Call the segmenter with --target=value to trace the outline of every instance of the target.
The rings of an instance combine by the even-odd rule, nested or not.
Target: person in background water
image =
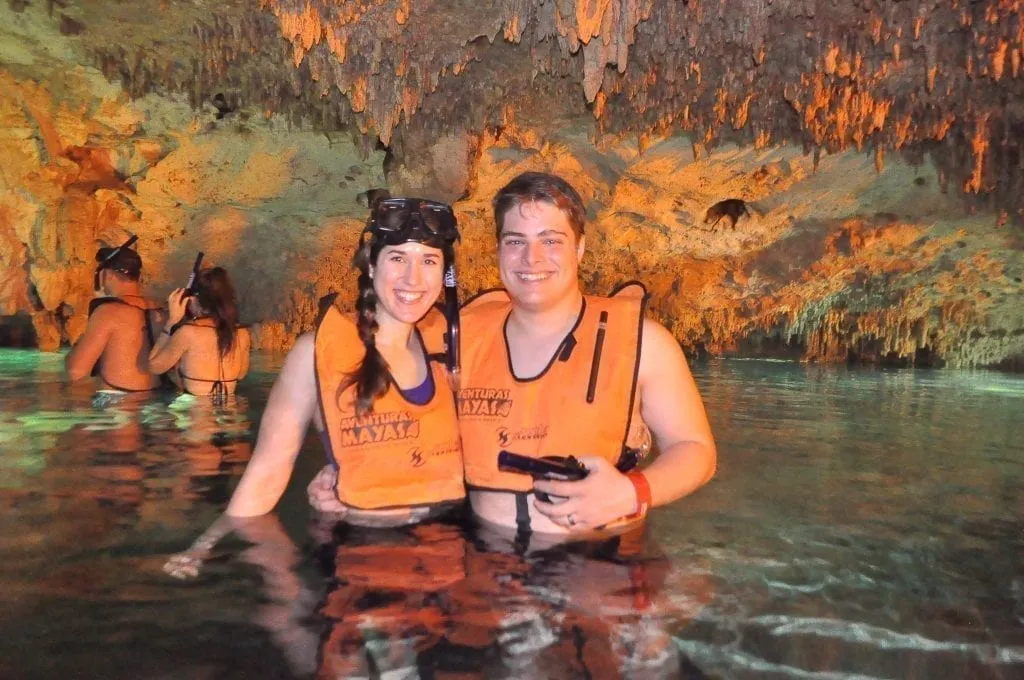
[[[520,534],[581,535],[615,524],[625,526],[643,518],[650,507],[668,504],[698,489],[712,478],[716,467],[716,449],[703,404],[679,344],[665,328],[644,316],[647,293],[639,284],[626,285],[610,298],[582,294],[578,278],[579,266],[585,251],[585,207],[577,191],[560,176],[529,171],[512,179],[493,199],[499,270],[504,289],[481,295],[463,307],[463,378],[459,396],[459,420],[465,454],[465,472],[473,513],[486,523],[515,530]],[[530,457],[575,456],[589,471],[582,481],[534,481],[529,475],[499,470],[497,456],[504,449]],[[660,454],[641,471],[637,467],[649,447],[651,432]]]
[[[372,527],[408,525],[461,507],[465,498],[461,451],[454,398],[445,367],[435,360],[443,348],[444,318],[434,307],[447,277],[454,295],[454,244],[458,237],[457,223],[449,205],[421,199],[387,198],[375,203],[361,237],[353,262],[359,271],[356,319],[340,311],[335,297],[322,301],[316,332],[301,335],[288,355],[269,396],[253,456],[223,516],[184,553],[171,557],[164,570],[176,577],[194,576],[214,545],[240,521],[270,512],[283,494],[310,422],[318,428],[334,473],[332,491],[337,510],[347,523]]]
[[[194,296],[181,287],[172,291],[167,300],[169,315],[167,327],[161,332],[149,355],[149,371],[156,376],[175,369],[172,378],[177,385],[190,394],[222,398],[235,392],[238,383],[246,374],[249,367],[250,335],[248,330],[238,326],[239,313],[235,290],[225,270],[220,267],[202,269],[196,278]]]
[[[87,329],[65,358],[65,369],[70,380],[76,381],[95,374],[99,377],[104,387],[126,392],[143,392],[153,390],[160,386],[160,378],[150,373],[147,367],[148,354],[165,322],[165,316],[158,301],[143,295],[140,282],[142,263],[141,257],[128,247],[137,239],[133,238],[118,248],[103,247],[97,252],[94,288],[103,295],[91,301]]]

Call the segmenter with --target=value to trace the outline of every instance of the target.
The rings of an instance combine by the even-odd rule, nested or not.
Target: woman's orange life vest
[[[628,284],[609,297],[585,296],[579,319],[542,373],[531,379],[514,377],[504,329],[512,307],[505,291],[489,291],[466,304],[462,311],[462,384],[458,396],[459,422],[464,451],[466,484],[471,488],[524,492],[533,488],[530,475],[498,471],[497,462],[498,451],[506,450],[529,457],[599,455],[614,464],[621,458],[628,434],[636,390],[646,291],[641,284]],[[600,355],[594,361],[601,334]]]
[[[375,402],[371,412],[361,415],[355,413],[355,386],[342,387],[350,373],[358,367],[366,353],[354,320],[332,304],[325,307],[315,333],[315,366],[320,410],[326,430],[328,455],[339,469],[337,491],[340,501],[350,507],[369,510],[434,504],[462,499],[465,495],[461,449],[454,397],[443,365],[430,356],[443,348],[443,317],[434,309],[415,331],[421,337],[434,387],[434,395],[426,405],[417,405],[407,401],[393,381],[386,393]]]

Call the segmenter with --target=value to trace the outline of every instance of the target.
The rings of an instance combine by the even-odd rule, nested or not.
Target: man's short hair
[[[567,181],[555,175],[548,173],[530,171],[522,173],[514,178],[497,192],[492,203],[496,228],[496,237],[500,242],[505,216],[511,209],[517,208],[525,203],[538,202],[545,202],[555,206],[565,215],[575,235],[577,243],[583,237],[586,213],[583,201],[579,194]]]
[[[131,280],[136,281],[141,277],[142,261],[137,252],[128,248],[120,248],[104,247],[99,249],[96,255],[97,271],[109,269],[118,273]]]

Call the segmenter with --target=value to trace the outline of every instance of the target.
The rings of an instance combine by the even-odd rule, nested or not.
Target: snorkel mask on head
[[[410,241],[428,244],[442,244],[450,246],[460,239],[456,219],[452,209],[448,204],[420,198],[387,198],[376,203],[360,240],[361,248],[367,233],[379,238],[387,245],[399,245]],[[444,275],[445,313],[447,324],[446,343],[448,348],[446,364],[453,383],[457,386],[460,372],[459,337],[460,320],[456,270],[454,260],[447,263]]]
[[[129,276],[139,274],[134,269],[117,263],[116,259],[121,252],[135,243],[138,239],[137,235],[132,235],[125,243],[113,249],[106,255],[99,260],[94,273],[94,290],[100,290],[100,272],[105,269],[110,269]]]
[[[459,240],[457,224],[452,208],[447,204],[426,199],[412,198],[389,198],[378,201],[372,210],[366,230],[381,237],[387,245],[396,245],[410,241],[427,242],[440,240],[451,244]]]

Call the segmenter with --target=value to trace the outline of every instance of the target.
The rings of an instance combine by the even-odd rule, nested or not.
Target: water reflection
[[[277,514],[240,528],[239,536],[222,544],[197,580],[183,584],[164,575],[160,567],[218,517],[250,454],[250,443],[277,364],[260,358],[235,402],[218,409],[206,401],[169,395],[136,401],[60,383],[60,356],[0,351],[0,678],[330,678],[338,677],[457,678],[1024,678],[1024,454],[1020,410],[1024,379],[980,373],[854,370],[727,360],[694,367],[720,447],[719,473],[707,487],[674,507],[653,512],[648,537],[611,544],[555,548],[452,522],[380,532],[322,524],[308,516],[304,488],[324,459],[311,435]]]
[[[20,359],[15,361],[0,351],[0,370],[10,370],[0,399],[0,543],[0,660],[0,677],[25,678],[76,675],[75,669],[91,669],[83,677],[140,677],[141,665],[83,649],[90,643],[101,650],[117,639],[150,636],[159,616],[136,618],[143,605],[167,599],[166,586],[154,582],[147,555],[164,553],[174,541],[164,537],[192,531],[193,516],[202,512],[200,503],[222,504],[227,498],[228,480],[239,475],[250,455],[251,423],[244,399],[218,409],[200,403],[183,408],[173,394],[135,395],[93,391],[89,385],[66,385],[60,380],[60,361]],[[153,644],[144,640],[138,649],[153,651]],[[136,662],[148,655],[140,650]]]
[[[370,529],[342,525],[314,528],[313,535],[329,539],[313,551],[329,585],[316,611],[321,622],[318,649],[311,649],[315,639],[306,609],[317,597],[295,574],[299,554],[274,515],[243,521],[240,531],[253,544],[240,558],[261,568],[266,603],[256,618],[272,635],[298,676],[312,672],[316,678],[576,678],[707,678],[681,653],[670,634],[696,616],[712,598],[711,581],[705,568],[676,569],[642,530],[597,545],[527,546],[491,529],[467,526],[455,518],[404,528]]]

